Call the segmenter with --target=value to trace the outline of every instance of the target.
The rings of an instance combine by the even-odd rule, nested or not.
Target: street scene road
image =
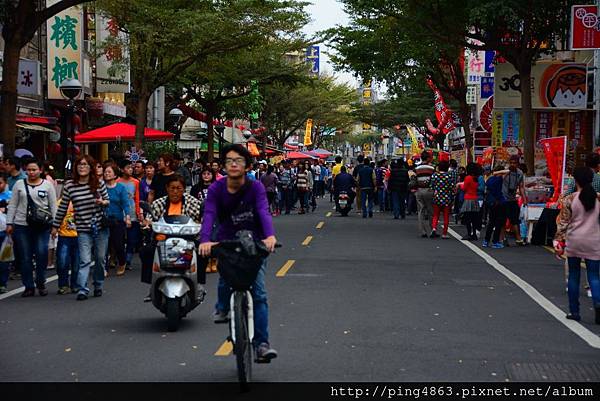
[[[419,237],[414,216],[394,221],[388,213],[376,213],[373,219],[363,219],[353,211],[349,217],[339,217],[327,200],[322,200],[313,214],[282,216],[274,219],[277,237],[285,245],[269,258],[266,282],[269,295],[271,344],[279,350],[279,357],[268,364],[255,365],[253,379],[258,382],[331,381],[598,381],[600,377],[600,326],[593,324],[592,300],[582,297],[581,323],[564,319],[568,309],[562,262],[542,247],[524,247],[485,251],[473,243]],[[149,304],[141,302],[148,288],[139,281],[139,263],[136,259],[133,270],[120,277],[108,276],[103,297],[77,303],[74,295],[55,295],[56,282],[50,283],[48,297],[21,298],[8,292],[0,300],[0,324],[2,381],[153,381],[236,381],[235,361],[225,344],[227,325],[213,324],[211,315],[216,297],[216,274],[209,275],[207,300],[187,316],[176,333],[167,332],[165,318]],[[10,290],[17,288],[17,281],[9,281]],[[453,227],[459,239],[463,228]]]

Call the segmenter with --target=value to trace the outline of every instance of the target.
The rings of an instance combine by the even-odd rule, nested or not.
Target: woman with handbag
[[[108,192],[110,203],[107,209],[107,216],[109,223],[109,247],[116,259],[118,264],[116,275],[121,276],[125,273],[126,267],[126,228],[131,228],[131,217],[130,204],[127,189],[123,184],[116,181],[119,173],[119,169],[115,163],[111,162],[104,163],[104,182]]]
[[[22,297],[35,296],[35,287],[37,287],[40,296],[46,296],[48,292],[45,286],[48,257],[48,247],[51,225],[57,209],[56,195],[54,187],[49,181],[41,178],[42,163],[34,159],[28,159],[26,166],[27,178],[20,180],[14,185],[12,198],[8,206],[7,225],[6,233],[14,237],[16,262],[19,266],[21,271],[23,284],[25,288]],[[36,271],[35,284],[33,277],[33,260],[35,256]]]
[[[103,295],[105,259],[108,245],[108,229],[104,216],[104,208],[109,205],[109,198],[105,184],[99,179],[94,170],[96,162],[90,155],[84,155],[77,158],[74,164],[73,179],[68,181],[63,188],[62,197],[53,224],[52,235],[56,236],[59,228],[67,212],[68,204],[72,201],[75,218],[75,223],[78,235],[78,245],[80,257],[80,266],[77,283],[79,289],[77,300],[87,300],[90,289],[86,286],[92,264],[94,265],[93,280],[95,298]]]

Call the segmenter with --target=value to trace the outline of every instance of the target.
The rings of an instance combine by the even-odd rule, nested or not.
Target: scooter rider
[[[177,215],[184,215],[189,217],[197,223],[201,223],[202,219],[202,203],[197,199],[185,192],[185,178],[177,174],[168,177],[166,184],[167,196],[155,200],[151,205],[152,221],[158,221],[162,216]],[[155,247],[153,241],[150,245],[140,250],[140,257],[142,260],[142,281],[151,285],[152,279],[152,264]],[[204,287],[206,278],[205,268],[198,268],[198,301],[201,302],[204,298],[206,292]],[[150,294],[144,299],[145,303],[150,301]],[[151,224],[147,220],[146,224]]]
[[[340,173],[336,175],[333,181],[333,186],[334,196],[337,204],[338,197],[340,192],[346,192],[349,198],[349,204],[352,205],[355,195],[354,188],[356,187],[356,183],[352,175],[348,174],[345,166],[341,166]]]
[[[212,227],[215,223],[219,223],[216,237],[216,241],[231,240],[235,239],[235,234],[241,230],[251,230],[256,238],[261,238],[269,251],[273,252],[277,241],[275,235],[265,189],[260,181],[251,181],[246,178],[246,173],[251,167],[251,156],[248,150],[240,144],[227,146],[223,151],[227,175],[225,179],[217,181],[209,187],[205,205],[204,219],[201,234],[200,254],[205,257],[210,256],[211,248],[218,242],[211,242]],[[254,310],[255,336],[253,342],[256,350],[257,362],[267,362],[276,357],[278,353],[269,346],[268,327],[268,312],[267,295],[264,282],[266,263],[266,258],[251,288]],[[231,291],[222,278],[219,278],[218,298],[214,315],[214,323],[226,323],[229,319],[229,302]]]

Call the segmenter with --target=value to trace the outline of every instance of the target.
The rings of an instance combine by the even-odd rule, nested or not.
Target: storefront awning
[[[47,133],[57,133],[57,131],[38,125],[20,123],[15,125],[18,126],[16,127],[30,131],[35,131]]]
[[[116,123],[111,125],[100,128],[77,135],[75,138],[75,143],[94,143],[117,142],[133,142],[135,139],[135,125],[124,123]],[[144,136],[147,141],[172,140],[175,134],[150,128],[145,128]]]

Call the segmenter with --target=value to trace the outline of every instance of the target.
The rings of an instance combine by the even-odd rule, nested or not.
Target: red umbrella
[[[325,158],[334,154],[324,149],[319,149],[321,148],[313,150],[313,152],[319,154],[320,158],[321,157],[325,156]]]
[[[123,123],[116,123],[111,125],[103,127],[77,135],[76,134],[75,141],[77,143],[91,143],[114,142],[120,141],[131,142],[135,140],[135,125]],[[150,128],[145,128],[144,135],[147,140],[172,140],[175,134]]]
[[[288,158],[286,159],[314,159],[316,158],[308,154],[300,152],[288,152],[286,157]]]

